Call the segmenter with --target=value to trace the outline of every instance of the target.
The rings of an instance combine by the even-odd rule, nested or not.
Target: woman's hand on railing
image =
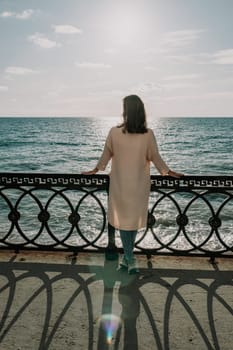
[[[95,175],[99,170],[97,167],[93,169],[93,170],[81,172],[82,175]]]
[[[167,174],[166,175],[177,178],[180,178],[184,176],[184,174],[183,173],[179,173],[172,170],[169,170]]]

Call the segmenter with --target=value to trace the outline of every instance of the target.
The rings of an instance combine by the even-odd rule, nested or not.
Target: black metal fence
[[[108,175],[100,175],[88,176],[69,174],[4,173],[0,173],[0,249],[13,249],[17,251],[24,249],[48,250],[93,251],[108,252],[112,253],[122,250],[118,232],[107,223],[107,203],[109,179]],[[186,176],[181,179],[177,179],[165,176],[151,176],[151,193],[149,202],[148,225],[146,229],[138,232],[134,251],[146,254],[199,255],[233,257],[233,176]]]

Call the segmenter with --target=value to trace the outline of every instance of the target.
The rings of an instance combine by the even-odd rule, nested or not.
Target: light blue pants
[[[133,259],[133,252],[135,240],[136,238],[137,230],[128,231],[124,230],[120,230],[120,235],[124,251],[124,255],[127,262],[130,263]]]

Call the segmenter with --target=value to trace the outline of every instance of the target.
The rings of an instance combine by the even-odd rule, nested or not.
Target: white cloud
[[[233,49],[227,49],[223,50],[220,50],[213,55],[213,60],[212,62],[216,64],[228,65],[232,65],[233,63]]]
[[[223,99],[227,99],[232,100],[233,96],[233,92],[231,91],[221,91],[217,92],[210,92],[202,93],[195,95],[188,95],[190,94],[184,95],[178,95],[166,96],[162,96],[161,99],[166,100],[175,100],[175,101],[179,99],[184,100],[207,100],[209,99],[212,100],[214,99],[215,101],[219,98]]]
[[[147,55],[158,55],[163,54],[167,52],[167,46],[166,48],[162,48],[158,43],[158,47],[151,47],[144,50],[144,54]],[[161,42],[160,45],[162,45]]]
[[[164,83],[162,87],[164,91],[167,90],[186,89],[195,88],[199,85],[196,83],[184,81],[172,81]]]
[[[158,68],[157,68],[153,66],[146,66],[145,65],[144,70],[149,71],[157,71],[158,73]]]
[[[0,15],[0,17],[4,18],[13,17],[15,14],[13,12],[5,11],[6,12],[2,12]]]
[[[0,84],[0,92],[3,91],[8,91],[8,86],[1,86]]]
[[[42,48],[48,49],[58,47],[62,46],[61,45],[61,44],[51,40],[44,36],[43,34],[39,33],[35,33],[35,34],[28,37],[29,38],[27,39],[36,45],[41,47]]]
[[[1,13],[0,12],[0,17],[3,18],[11,18],[9,17],[14,18],[21,19],[23,20],[31,18],[31,17],[34,13],[35,11],[31,9],[27,9],[19,13],[9,11],[5,11]]]
[[[118,52],[119,51],[115,48],[106,48],[105,50],[104,48],[104,53],[111,55],[117,54]]]
[[[5,71],[7,74],[16,75],[24,75],[29,74],[36,73],[38,72],[31,69],[23,67],[15,66],[10,66],[6,68]]]
[[[220,50],[213,53],[206,53],[208,52],[191,55],[168,55],[167,58],[174,63],[187,63],[204,64],[208,64],[229,65],[233,65],[233,49],[223,49],[225,50]]]
[[[220,92],[216,92],[208,93],[204,94],[204,97],[210,98],[214,97],[212,98],[224,98],[228,99],[228,98],[232,100],[233,98],[233,92],[231,91],[218,91]]]
[[[202,63],[202,57],[199,55],[183,54],[177,55],[176,55],[169,54],[164,57],[169,60],[169,62],[173,63],[174,64],[190,64],[194,63],[194,64],[198,63]]]
[[[162,88],[166,90],[169,89],[169,90],[178,89],[185,89],[192,88],[197,86],[197,82],[196,79],[200,78],[200,74],[196,74],[192,73],[194,74],[173,75],[169,76],[163,78]]]
[[[173,31],[165,33],[163,37],[163,42],[166,47],[168,45],[169,47],[176,48],[187,46],[189,46],[196,40],[200,37],[200,34],[205,30],[180,30],[176,31]]]
[[[81,29],[71,25],[52,25],[52,27],[56,33],[67,34],[81,34],[82,32],[82,30]]]
[[[60,96],[64,94],[65,90],[67,90],[67,86],[64,84],[57,84],[57,85],[52,88],[52,89],[47,92],[47,95],[50,97],[56,97]]]
[[[198,74],[193,73],[191,74],[175,75],[168,76],[163,78],[163,80],[168,81],[176,81],[180,80],[178,81],[197,79],[195,78],[200,78],[200,75]]]
[[[195,63],[196,58],[194,54],[187,53],[187,50],[183,54],[181,50],[189,49],[194,45],[195,41],[197,41],[205,30],[203,29],[196,29],[191,30],[188,29],[184,30],[170,31],[162,34],[158,39],[155,47],[149,47],[143,51],[147,58],[153,56],[156,60],[162,58],[171,61],[175,64],[180,63]]]
[[[138,93],[147,93],[151,92],[156,91],[158,92],[161,88],[160,84],[152,82],[146,82],[142,83],[137,86],[132,87],[130,90],[130,91]]]
[[[111,68],[111,65],[103,63],[87,62],[76,62],[75,65],[80,68],[95,69],[106,69]]]
[[[31,17],[34,12],[32,9],[27,9],[29,10],[25,10],[21,13],[16,14],[16,18],[21,19],[27,19]]]
[[[192,88],[197,86],[195,79],[199,76],[195,74],[188,74],[186,75],[175,75],[166,77],[156,82],[144,82],[136,86],[134,86],[129,90],[135,93],[145,94],[149,95],[151,93],[156,93],[156,96],[159,96],[168,90],[179,89],[185,89]]]

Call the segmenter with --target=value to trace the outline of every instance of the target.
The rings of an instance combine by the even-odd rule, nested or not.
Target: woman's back
[[[122,176],[133,179],[138,176],[143,172],[149,173],[149,165],[147,157],[148,153],[149,141],[149,132],[144,134],[134,133],[123,133],[121,128],[115,127],[110,130],[112,153],[112,172],[117,172],[118,176]]]

